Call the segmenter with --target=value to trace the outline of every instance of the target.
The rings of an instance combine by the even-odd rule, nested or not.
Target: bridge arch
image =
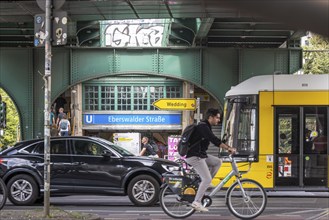
[[[21,140],[21,132],[22,125],[21,120],[22,122],[21,112],[20,112],[15,99],[13,99],[13,95],[8,91],[0,83],[0,94],[2,101],[6,103],[7,107],[6,108],[6,126],[4,134],[2,138],[3,138],[3,143],[0,144],[0,148],[1,150],[1,145],[7,146],[8,145],[13,145],[17,140]]]
[[[78,135],[99,135],[107,133],[108,136],[115,130],[119,133],[120,129],[116,126],[110,127],[104,125],[98,126],[94,125],[82,124],[84,120],[82,115],[95,114],[127,114],[126,112],[137,110],[136,115],[137,118],[139,114],[148,114],[144,108],[137,104],[138,108],[132,99],[136,100],[134,94],[141,92],[138,90],[134,90],[134,86],[147,88],[148,94],[147,109],[151,111],[150,114],[169,114],[164,111],[154,112],[154,108],[151,103],[157,99],[151,98],[150,100],[150,94],[153,94],[150,89],[154,86],[163,86],[163,97],[172,98],[174,96],[165,96],[166,91],[172,91],[170,87],[179,87],[181,96],[177,96],[173,98],[194,98],[194,91],[198,91],[198,94],[204,94],[200,97],[208,97],[201,100],[201,114],[209,107],[213,107],[222,109],[221,103],[208,91],[203,88],[201,84],[196,84],[190,81],[186,81],[183,77],[173,77],[172,74],[160,74],[140,71],[140,72],[133,74],[129,72],[123,72],[107,74],[106,73],[95,75],[92,77],[86,77],[77,82],[77,83],[66,88],[66,91],[62,90],[60,95],[64,94],[68,95],[64,97],[69,105],[65,105],[64,111],[70,116],[71,121],[71,125],[74,129],[73,134]],[[116,95],[112,95],[117,97],[119,90],[117,86],[127,87],[132,86],[130,92],[131,96],[131,108],[121,108],[120,101],[126,98],[120,99],[118,95],[118,101],[115,101],[115,108],[113,103],[109,105],[113,106],[108,108],[103,104],[103,100],[107,95],[105,94],[102,99],[100,92],[108,91],[106,90],[100,89],[104,87],[113,87]],[[162,134],[176,132],[180,133],[180,128],[176,126],[165,128],[166,126],[162,127],[148,127],[148,130],[155,132],[161,130],[162,130]],[[92,94],[99,94],[94,103],[90,105],[93,107],[89,109],[89,104],[85,105],[86,93],[83,91],[92,91]],[[195,112],[193,111],[182,111],[182,122],[183,127],[187,125],[193,117]],[[139,132],[146,131],[145,128],[138,128],[135,126],[131,126],[130,131],[135,130]],[[84,86],[90,86],[92,90],[85,90]],[[139,104],[145,106],[145,100]],[[107,139],[112,137],[102,136]],[[177,115],[177,111],[172,113]],[[153,76],[157,79],[152,80]],[[94,107],[96,102],[96,110]],[[169,85],[169,90],[166,89]],[[173,127],[176,127],[174,132]]]

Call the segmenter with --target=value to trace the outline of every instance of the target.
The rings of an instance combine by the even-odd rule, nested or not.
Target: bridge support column
[[[71,97],[71,122],[72,132],[72,136],[81,136],[83,135],[82,128],[82,85],[81,83],[74,86],[71,91],[72,92]]]
[[[193,123],[194,121],[194,111],[183,111],[182,114],[182,129],[184,130],[185,127]],[[183,84],[183,98],[194,98],[194,85],[188,82],[184,81]]]

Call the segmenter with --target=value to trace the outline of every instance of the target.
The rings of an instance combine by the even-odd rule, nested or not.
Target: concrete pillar
[[[71,98],[71,122],[72,132],[72,136],[82,136],[83,132],[82,134],[82,84],[78,84],[73,87],[72,88],[71,93],[72,91]]]

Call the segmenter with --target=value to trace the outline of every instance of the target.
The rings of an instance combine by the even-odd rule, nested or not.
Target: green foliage
[[[302,48],[305,50],[304,54],[305,62],[303,68],[305,74],[328,74],[329,72],[329,39],[327,39],[319,35],[312,34],[312,37],[310,38],[309,45]]]
[[[15,106],[13,102],[7,94],[0,87],[0,94],[2,97],[2,101],[6,102],[7,105],[6,128],[4,128],[4,136],[0,136],[0,150],[2,150],[8,147],[8,146],[12,146],[17,140],[17,129],[20,123],[19,122],[19,116]]]

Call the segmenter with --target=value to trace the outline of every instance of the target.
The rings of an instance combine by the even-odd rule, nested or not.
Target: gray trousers
[[[194,168],[201,178],[201,182],[200,184],[195,198],[194,201],[197,202],[201,203],[201,200],[211,182],[213,177],[215,176],[221,165],[222,164],[222,160],[217,157],[208,154],[208,158],[202,158],[194,156],[189,158],[186,158],[187,163],[191,165]]]

